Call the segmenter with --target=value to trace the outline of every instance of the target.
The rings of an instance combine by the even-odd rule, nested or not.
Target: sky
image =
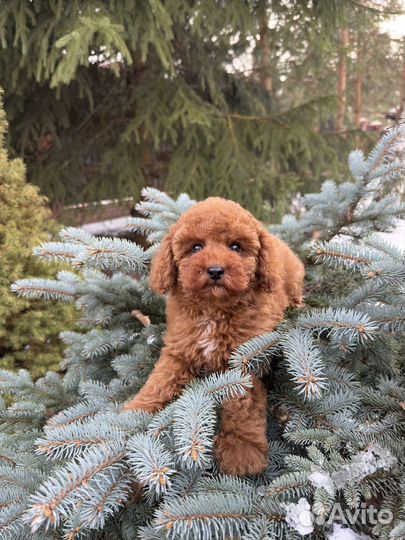
[[[400,15],[396,15],[382,24],[382,28],[388,31],[392,38],[399,39],[405,35],[405,0],[401,0],[402,6],[404,13]]]

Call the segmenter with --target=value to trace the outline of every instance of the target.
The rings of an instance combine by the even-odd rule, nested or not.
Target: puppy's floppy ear
[[[176,285],[177,275],[177,269],[175,264],[172,246],[172,242],[174,234],[174,230],[171,230],[162,241],[158,251],[153,258],[149,278],[150,287],[156,292],[162,294],[166,293]]]
[[[282,281],[280,273],[280,255],[277,251],[277,244],[274,240],[273,236],[261,225],[259,232],[260,252],[259,250],[256,272],[256,278],[258,283],[262,289],[268,292],[276,290],[281,285]]]

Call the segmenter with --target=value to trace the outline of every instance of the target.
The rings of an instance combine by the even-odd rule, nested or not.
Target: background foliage
[[[344,134],[335,121],[337,72],[342,53],[349,60],[347,95],[352,95],[356,69],[368,72],[366,107],[380,113],[397,103],[402,53],[393,49],[391,40],[380,39],[377,47],[368,47],[359,65],[355,46],[360,33],[379,34],[378,23],[383,17],[378,9],[366,9],[370,3],[351,0],[242,0],[222,1],[150,0],[144,2],[85,0],[36,0],[29,2],[11,0],[0,3],[0,84],[5,88],[5,106],[11,126],[10,148],[27,163],[29,179],[49,197],[55,210],[61,205],[99,199],[139,195],[142,186],[149,185],[165,189],[174,194],[184,191],[199,199],[215,194],[235,199],[260,216],[265,200],[274,220],[285,212],[292,192],[313,190],[328,175],[344,172],[351,127],[357,127],[349,106],[344,112]],[[350,46],[341,47],[340,30],[350,26]],[[376,64],[391,75],[376,78]],[[393,0],[383,4],[386,13],[397,5]]]
[[[71,327],[74,319],[74,310],[67,305],[47,303],[41,300],[31,303],[15,296],[10,290],[11,282],[28,274],[39,276],[45,273],[50,277],[55,275],[55,269],[38,264],[37,258],[32,253],[33,248],[40,242],[48,239],[57,232],[58,226],[51,218],[51,214],[45,205],[45,198],[40,196],[37,188],[27,183],[25,179],[25,167],[21,159],[10,160],[4,145],[4,141],[7,125],[4,112],[0,107],[0,251],[1,255],[0,274],[0,364],[1,368],[28,367],[35,378],[42,375],[49,369],[57,369],[61,360],[62,346],[58,338],[59,331]]]

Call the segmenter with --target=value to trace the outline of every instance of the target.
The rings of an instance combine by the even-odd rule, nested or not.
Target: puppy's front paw
[[[233,476],[237,476],[254,475],[262,473],[266,469],[268,462],[268,449],[267,442],[260,443],[237,438],[234,434],[221,433],[215,440],[216,457],[222,473]]]
[[[121,410],[122,412],[126,412],[134,410],[137,410],[137,406],[134,403],[135,400],[132,400],[125,403],[124,404]]]
[[[133,411],[147,411],[149,410],[145,407],[145,403],[143,403],[139,398],[137,394],[133,399],[126,402],[124,404],[122,408],[122,412]]]
[[[156,403],[142,399],[137,395],[132,400],[125,402],[122,408],[121,412],[136,411],[150,412],[153,413],[157,411],[161,408],[161,403]]]

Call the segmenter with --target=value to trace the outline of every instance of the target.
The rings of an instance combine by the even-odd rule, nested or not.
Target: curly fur
[[[149,285],[158,293],[169,293],[167,303],[167,317],[168,327],[161,356],[144,386],[135,397],[124,405],[124,410],[140,410],[156,412],[181,393],[184,386],[201,373],[225,371],[231,351],[250,338],[272,330],[282,319],[287,306],[301,306],[304,271],[303,264],[283,241],[273,236],[250,213],[234,202],[218,198],[210,198],[197,204],[181,216],[178,222],[170,229],[152,263]],[[268,461],[268,446],[266,434],[267,395],[263,383],[254,377],[254,386],[245,397],[226,401],[222,407],[221,430],[215,441],[216,456],[223,473],[233,475],[257,474],[264,470]],[[214,284],[206,272],[210,266],[221,266],[224,270],[223,278]],[[242,247],[239,253],[229,248],[236,242]],[[194,254],[192,247],[200,243],[204,248]]]

